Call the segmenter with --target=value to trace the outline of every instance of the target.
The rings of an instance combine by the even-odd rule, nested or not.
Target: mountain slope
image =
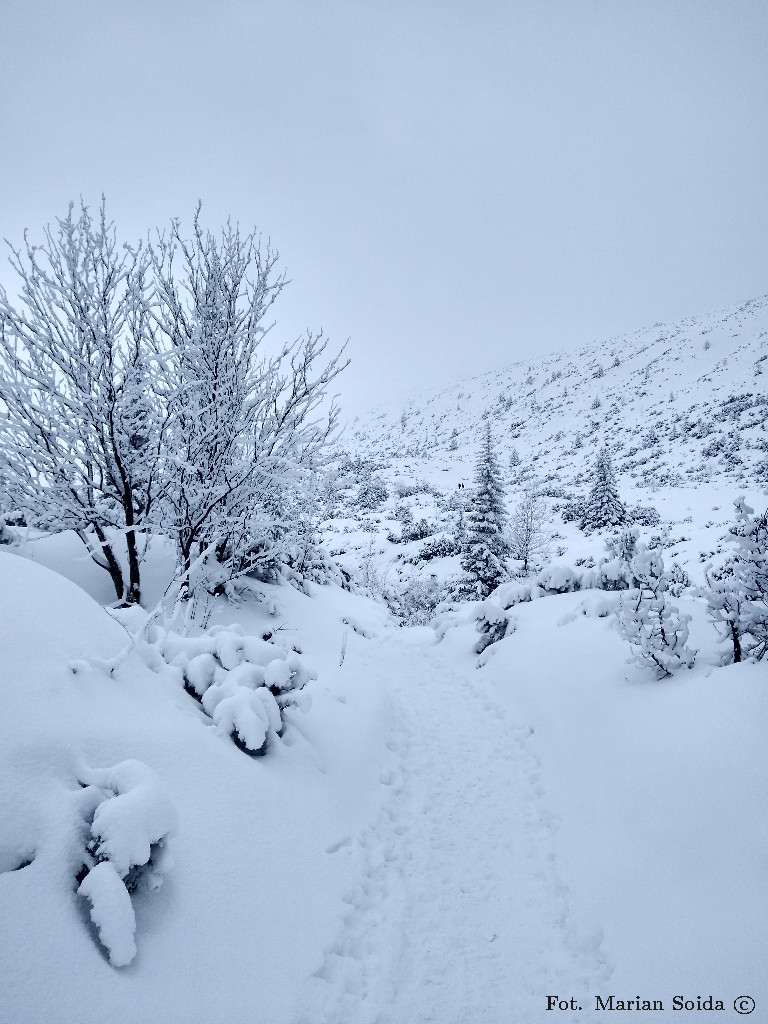
[[[768,295],[734,308],[669,324],[658,324],[573,351],[521,362],[453,385],[380,406],[353,423],[345,440],[349,449],[368,458],[392,457],[438,463],[454,477],[457,467],[465,476],[477,446],[478,430],[488,415],[503,455],[516,449],[524,464],[540,480],[565,487],[582,485],[596,446],[608,443],[618,471],[640,488],[696,483],[720,476],[737,486],[768,483]]]

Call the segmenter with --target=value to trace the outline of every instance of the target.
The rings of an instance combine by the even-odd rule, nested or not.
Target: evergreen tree
[[[746,655],[761,660],[768,655],[768,512],[757,518],[753,518],[753,509],[747,506],[742,496],[736,503],[737,521],[733,531],[738,545],[736,565],[744,599],[742,605],[740,617],[740,628],[747,638]]]
[[[761,660],[768,655],[768,512],[755,519],[753,509],[746,505],[744,497],[735,500],[736,520],[730,531],[737,545],[737,550],[723,577],[714,581],[707,575],[709,589],[702,592],[707,599],[710,617],[723,638],[732,644],[732,661],[739,662],[746,656]]]
[[[486,422],[483,444],[477,459],[475,477],[475,490],[468,518],[467,538],[461,564],[466,576],[463,592],[477,599],[484,599],[507,577],[502,561],[507,552],[505,536],[506,516],[503,481],[493,445],[490,424]]]
[[[622,594],[617,615],[617,626],[621,635],[633,648],[633,656],[639,664],[654,668],[659,679],[669,676],[677,669],[683,667],[692,668],[697,651],[687,648],[689,615],[680,615],[677,608],[666,599],[668,586],[660,549],[650,549],[638,542],[631,564],[631,572],[637,587]]]
[[[583,516],[580,525],[582,530],[587,531],[612,526],[623,525],[627,520],[627,511],[619,496],[613,467],[608,449],[605,447],[599,452],[595,466],[593,487],[586,502]]]

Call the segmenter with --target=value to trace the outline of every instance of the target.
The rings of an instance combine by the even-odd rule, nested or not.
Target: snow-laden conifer
[[[619,495],[610,454],[607,448],[603,447],[597,457],[594,472],[593,485],[585,505],[580,527],[587,531],[612,526],[622,525],[627,519],[626,508]]]
[[[735,522],[730,531],[736,545],[736,552],[719,579],[713,578],[710,570],[707,574],[708,589],[700,591],[707,601],[710,616],[721,637],[731,645],[731,651],[727,658],[737,663],[749,656],[761,661],[768,653],[768,511],[758,518],[742,496],[734,502],[736,513]]]
[[[507,553],[505,531],[507,519],[502,476],[494,449],[490,423],[486,421],[483,443],[477,459],[475,475],[475,485],[471,506],[467,518],[467,536],[461,564],[465,574],[463,589],[465,593],[478,599],[485,599],[508,575],[502,562]]]
[[[652,667],[659,678],[668,676],[681,667],[692,668],[696,652],[687,646],[689,616],[680,614],[678,608],[669,601],[667,595],[667,584],[661,550],[638,543],[630,566],[635,585],[633,589],[622,593],[617,614],[617,624],[620,634],[632,646],[634,659],[642,666]]]

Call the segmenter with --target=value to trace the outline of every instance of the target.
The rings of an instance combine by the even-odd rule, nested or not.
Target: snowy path
[[[356,668],[372,676],[387,675],[392,699],[390,760],[380,780],[386,791],[378,819],[331,854],[356,857],[359,882],[348,900],[350,908],[343,929],[326,951],[322,966],[307,987],[297,1022],[308,1024],[354,1021],[363,1024],[481,1024],[544,1020],[547,995],[579,996],[593,990],[610,975],[596,938],[577,937],[569,917],[568,893],[559,878],[552,845],[552,831],[539,782],[539,766],[530,729],[518,725],[481,690],[479,683],[451,668],[441,646],[412,640],[404,633],[367,645]],[[589,1020],[587,1011],[572,1019]]]

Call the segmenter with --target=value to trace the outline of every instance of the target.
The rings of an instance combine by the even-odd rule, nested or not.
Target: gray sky
[[[212,226],[228,214],[272,237],[293,282],[276,311],[286,336],[321,325],[339,342],[350,336],[353,363],[338,386],[349,411],[416,386],[445,382],[533,355],[747,299],[768,290],[768,4],[763,0],[339,0],[304,2],[139,0],[2,0],[0,21],[0,234],[18,243],[25,225],[35,233],[80,194],[95,204],[103,190],[123,235],[139,234],[177,214],[189,223],[198,195]],[[0,280],[14,287],[5,267]]]

